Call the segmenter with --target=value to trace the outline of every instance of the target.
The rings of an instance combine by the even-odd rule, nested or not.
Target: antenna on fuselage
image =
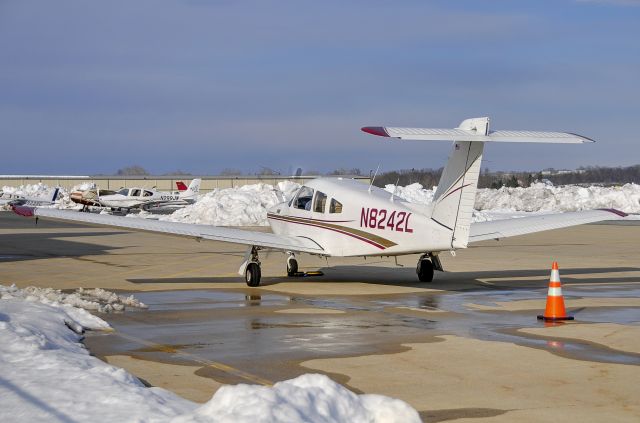
[[[370,192],[378,172],[380,167],[380,164],[378,164],[378,165],[375,172],[372,177],[370,183],[368,190]]]
[[[397,188],[399,183],[400,176],[398,176],[398,178],[394,187],[390,200],[392,203],[394,200],[394,196],[395,198]]]

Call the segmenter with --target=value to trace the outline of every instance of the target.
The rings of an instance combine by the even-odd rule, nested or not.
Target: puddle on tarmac
[[[137,298],[149,305],[149,309],[108,316],[117,334],[88,337],[87,342],[92,352],[102,355],[135,354],[151,359],[179,362],[180,356],[171,352],[179,350],[204,358],[242,366],[264,373],[264,362],[277,369],[276,363],[305,360],[315,358],[395,352],[403,349],[402,343],[433,342],[436,335],[449,334],[493,341],[508,342],[540,349],[575,359],[640,365],[640,355],[623,353],[582,341],[548,340],[516,332],[518,328],[543,326],[537,319],[535,311],[509,312],[485,312],[469,309],[465,304],[472,303],[489,305],[499,301],[514,301],[540,298],[547,294],[545,289],[533,290],[493,290],[395,295],[391,296],[336,296],[321,298],[272,294],[252,295],[241,292],[213,290],[194,290],[136,293]],[[627,323],[638,321],[637,308],[586,308],[577,311],[576,318],[583,322],[604,322]],[[286,314],[273,312],[283,308],[323,308],[346,311],[344,314]],[[425,313],[423,317],[413,317],[397,311],[393,307],[408,307],[430,311],[445,310],[456,314]],[[602,290],[599,296],[631,296],[639,290],[622,288],[618,290]],[[582,289],[566,289],[566,295],[586,296]],[[154,349],[143,345],[135,339],[162,346]]]
[[[258,295],[252,295],[235,292],[204,290],[181,290],[177,291],[143,292],[134,294],[137,299],[148,305],[150,310],[156,311],[169,310],[185,310],[230,308],[260,306],[280,306],[287,305],[291,302],[289,297],[274,294]]]

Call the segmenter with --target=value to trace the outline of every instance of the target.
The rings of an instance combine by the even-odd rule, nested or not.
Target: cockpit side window
[[[139,189],[132,189],[130,195],[131,196],[140,196],[141,192],[141,190]]]
[[[342,213],[342,209],[343,209],[342,203],[341,203],[335,199],[332,199],[330,203],[329,213]]]
[[[313,211],[319,213],[324,213],[325,211],[325,207],[327,199],[327,195],[317,190],[314,203]]]
[[[295,199],[293,204],[294,208],[305,210],[311,210],[311,206],[314,190],[311,188],[304,186],[300,188],[300,189]]]
[[[122,196],[127,196],[129,192],[129,190],[128,188],[124,188],[117,191],[117,194],[124,195]]]

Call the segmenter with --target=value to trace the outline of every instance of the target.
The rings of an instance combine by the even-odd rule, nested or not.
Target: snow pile
[[[12,194],[30,197],[43,198],[49,198],[53,193],[54,188],[52,188],[40,182],[41,183],[33,184],[22,185],[18,187],[7,186],[3,186],[2,191],[4,193]]]
[[[88,310],[97,311],[102,313],[106,313],[118,311],[124,311],[125,307],[144,308],[148,308],[145,304],[135,299],[132,295],[128,297],[120,296],[114,293],[100,288],[90,289],[78,288],[74,293],[68,294],[52,288],[42,288],[30,286],[23,289],[19,289],[15,286],[7,287],[0,285],[0,297],[5,298],[5,295],[14,298],[22,298],[32,301],[37,301],[52,305],[66,305]]]
[[[557,187],[552,185],[541,183],[535,183],[527,188],[518,188],[482,189],[478,191],[476,198],[476,207],[481,210],[494,210],[498,209],[531,212],[542,212],[577,211],[602,208],[614,208],[629,213],[640,213],[640,185],[634,184],[626,184],[622,186],[607,187],[595,186],[584,187],[573,185],[569,185]]]
[[[89,313],[73,307],[58,307],[21,298],[7,298],[3,297],[0,304],[0,366],[1,384],[0,407],[2,415],[14,422],[54,421],[77,422],[101,422],[160,421],[193,410],[193,404],[163,389],[148,388],[127,372],[109,365],[90,355],[80,342],[80,336],[67,328],[70,318],[75,325],[80,324],[88,328],[99,329],[107,325],[103,320],[96,318],[102,325],[74,319],[75,315],[69,315],[68,310]]]
[[[573,185],[569,185],[557,187],[549,184],[535,183],[527,188],[522,188],[478,189],[475,206],[480,211],[489,213],[475,213],[474,216],[480,218],[487,217],[493,214],[505,214],[509,212],[555,212],[576,211],[603,208],[614,208],[629,213],[640,213],[640,185],[634,184],[626,184],[622,186],[607,187],[597,186],[584,187]],[[409,202],[428,205],[432,202],[436,187],[431,190],[424,189],[421,184],[415,183],[404,187],[395,187],[391,184],[385,187],[386,192],[394,192],[399,197]]]
[[[276,423],[274,422],[363,422],[408,423],[421,421],[417,412],[405,402],[378,395],[357,395],[323,375],[307,374],[294,379],[277,383],[272,387],[249,385],[223,386],[216,393],[210,401],[188,415],[173,419],[174,423],[200,422]]]
[[[389,193],[393,193],[398,197],[408,202],[413,203],[426,205],[432,202],[437,187],[434,186],[432,190],[424,189],[422,185],[418,183],[414,183],[406,186],[396,186],[393,184],[387,184],[384,189]]]
[[[305,375],[267,387],[248,385],[224,386],[204,405],[193,403],[161,388],[147,388],[136,378],[124,370],[111,366],[90,355],[80,342],[81,336],[67,328],[80,325],[90,329],[100,329],[108,327],[107,323],[83,310],[69,305],[62,306],[40,302],[33,296],[23,295],[15,287],[0,286],[0,410],[14,422],[50,421],[105,422],[246,422],[250,423],[271,422],[420,422],[417,412],[404,402],[377,395],[356,395],[322,375]]]
[[[235,188],[217,189],[204,195],[194,204],[178,210],[170,215],[161,217],[159,220],[220,226],[267,226],[267,211],[274,206],[289,199],[301,185],[288,181],[279,183],[277,187],[267,184],[247,185]]]

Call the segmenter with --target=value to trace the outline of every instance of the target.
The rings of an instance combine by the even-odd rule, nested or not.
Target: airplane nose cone
[[[267,212],[271,214],[282,214],[282,211],[287,207],[287,203],[286,202],[282,202],[268,209]]]

